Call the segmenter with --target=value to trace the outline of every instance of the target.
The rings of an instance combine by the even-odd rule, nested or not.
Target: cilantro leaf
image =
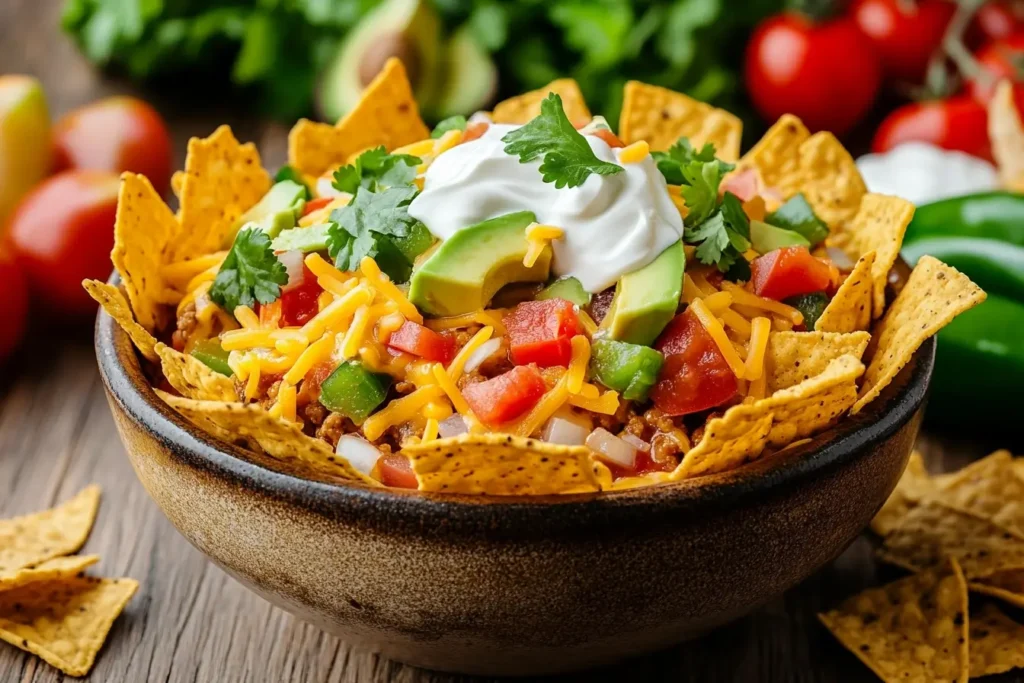
[[[333,188],[355,195],[360,188],[375,190],[382,187],[394,187],[411,184],[416,175],[416,169],[423,161],[419,158],[411,155],[399,154],[389,154],[382,145],[362,153],[353,164],[341,167],[334,174]]]
[[[408,280],[411,264],[394,242],[410,236],[418,222],[408,214],[408,206],[417,193],[415,186],[402,186],[376,190],[368,188],[359,189],[351,203],[331,213],[332,224],[328,231],[328,251],[339,269],[346,271],[355,271],[364,257],[368,256],[377,260],[380,268],[398,283]]]
[[[705,265],[716,265],[722,273],[729,271],[741,260],[745,260],[742,254],[750,248],[749,233],[749,221],[738,198],[728,191],[724,197],[720,207],[704,220],[692,227],[686,227],[684,231],[684,242],[697,245],[695,256]]]
[[[718,203],[718,191],[724,175],[733,169],[734,165],[716,159],[714,146],[709,142],[699,149],[695,149],[687,138],[680,138],[667,152],[656,152],[652,154],[659,169],[668,183],[680,186],[680,194],[684,199],[689,212],[683,223],[690,227],[698,225],[707,220],[714,211]]]
[[[802,193],[798,193],[788,200],[774,212],[768,215],[765,220],[769,224],[799,233],[811,242],[812,246],[824,241],[829,233],[829,228],[816,214]]]
[[[698,150],[693,147],[688,138],[682,137],[667,151],[659,151],[651,152],[658,168],[666,178],[667,183],[681,185],[685,183],[683,168],[694,162],[708,163],[716,161],[715,148],[712,143],[707,143]],[[724,167],[723,174],[733,169],[733,165],[722,162],[718,162]]]
[[[256,301],[267,305],[279,298],[282,285],[288,284],[287,270],[274,253],[269,236],[262,229],[249,225],[239,231],[230,250],[220,268],[210,291],[210,298],[227,311],[232,312],[238,305],[253,306]]]
[[[591,174],[610,175],[622,172],[623,168],[617,164],[603,161],[597,157],[584,137],[577,131],[564,112],[560,96],[552,92],[541,104],[541,113],[528,123],[506,134],[501,140],[506,144],[504,150],[508,155],[518,156],[521,164],[543,157],[539,168],[544,182],[554,183],[556,188],[581,186]]]
[[[447,132],[453,130],[465,130],[468,123],[466,117],[462,115],[456,115],[444,119],[435,126],[431,133],[431,138],[436,139],[440,138]]]

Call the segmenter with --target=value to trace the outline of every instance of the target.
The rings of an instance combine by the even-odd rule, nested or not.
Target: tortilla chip
[[[288,139],[288,163],[300,172],[315,177],[319,177],[328,171],[342,165],[351,153],[351,148],[347,145],[345,133],[333,125],[311,121],[307,119],[300,119],[290,131]]]
[[[39,564],[46,560],[75,552],[85,543],[93,524],[99,505],[100,487],[93,485],[85,488],[73,498],[55,508],[16,518],[0,521],[0,574]]]
[[[494,433],[482,434],[468,434],[407,446],[402,451],[410,460],[421,491],[472,494],[503,495],[544,495],[593,492],[600,489],[591,462],[591,450],[582,446],[564,446],[546,443],[539,440]]]
[[[1011,619],[995,606],[991,604],[987,604],[970,616],[969,635],[970,677],[973,678],[997,674],[1024,667],[1024,626]]]
[[[1024,128],[1015,101],[1013,84],[1008,80],[1002,80],[998,84],[994,95],[988,106],[988,130],[991,143],[992,153],[998,165],[1001,182],[1005,188],[1015,192],[1024,192]]]
[[[592,117],[577,82],[571,78],[554,80],[545,87],[510,98],[498,103],[493,109],[492,119],[495,123],[506,124],[525,124],[540,114],[540,103],[551,93],[556,93],[561,97],[563,108],[569,120],[576,125],[582,125],[590,121]]]
[[[182,170],[177,170],[172,175],[170,183],[172,192],[176,197],[180,199],[185,177],[185,172]]]
[[[867,330],[872,319],[873,303],[873,279],[871,273],[876,257],[876,251],[871,251],[861,256],[815,324],[815,331],[845,333]]]
[[[798,117],[787,114],[781,117],[765,134],[740,160],[738,165],[740,169],[752,167],[758,171],[762,180],[767,186],[782,189],[789,179],[799,174],[798,151],[800,145],[810,137],[810,132]]]
[[[172,246],[172,258],[168,262],[178,261],[209,254],[229,247],[237,231],[239,218],[265,195],[271,185],[271,178],[262,166],[259,153],[253,143],[240,144],[228,126],[223,125],[207,138],[192,138],[189,142],[185,165],[185,175],[181,190],[181,234]]]
[[[160,266],[167,262],[167,252],[178,235],[180,227],[176,218],[145,176],[127,172],[122,175],[114,228],[114,246],[110,257],[121,278],[136,320],[142,327],[151,332],[163,326],[165,316],[161,306],[164,284],[160,275]]]
[[[909,458],[907,466],[895,488],[871,522],[871,529],[881,536],[885,536],[895,528],[912,508],[917,506],[921,501],[936,491],[936,487],[925,467],[922,456],[918,451],[914,451]]]
[[[856,400],[857,394],[856,380],[864,371],[864,365],[854,355],[844,355],[832,361],[824,371],[794,386],[779,391],[755,403],[755,407],[774,415],[773,424],[767,438],[768,445],[780,447],[809,436],[830,426],[850,408]]]
[[[951,507],[932,498],[910,510],[896,528],[886,538],[878,556],[885,561],[915,572],[939,566],[945,556],[956,558],[968,579],[984,578],[999,572],[1024,568],[1024,536],[1004,528],[981,516]]]
[[[870,193],[864,196],[856,215],[848,228],[852,239],[852,245],[859,254],[877,253],[871,269],[873,284],[873,297],[872,314],[875,319],[883,314],[885,307],[885,292],[889,273],[898,258],[906,229],[913,217],[915,209],[913,204],[901,198]]]
[[[771,429],[773,416],[771,412],[758,405],[740,404],[730,408],[720,417],[707,421],[701,441],[688,451],[671,476],[670,480],[675,480],[727,471],[754,460],[761,454],[767,442],[767,437]]]
[[[619,125],[619,137],[627,145],[640,140],[647,141],[651,149],[657,151],[668,150],[680,137],[686,137],[696,148],[710,142],[714,145],[717,157],[730,163],[738,160],[742,133],[742,121],[733,114],[668,89],[630,80],[625,87],[623,104]]]
[[[954,480],[950,481],[940,495],[940,499],[952,506],[975,513],[1024,535],[1024,480],[1012,465],[1012,456],[1005,450],[996,452],[964,469]]]
[[[866,332],[839,333],[818,331],[810,332],[778,331],[770,334],[766,354],[767,389],[769,397],[780,390],[792,387],[824,372],[832,361],[845,355],[851,355],[858,359],[862,358],[871,336]]]
[[[971,581],[969,585],[971,590],[999,599],[1009,604],[1024,608],[1024,569],[1001,571],[986,577]]]
[[[101,305],[106,313],[112,317],[129,336],[138,350],[150,361],[158,360],[154,347],[158,343],[154,336],[135,321],[128,303],[121,291],[115,286],[96,280],[84,280],[83,286],[90,296]]]
[[[817,615],[821,621],[842,644],[886,683],[913,681],[954,681],[966,683],[969,673],[967,590],[963,574],[955,561],[948,561],[934,569],[901,579],[880,588],[869,589],[848,599],[836,609]]]
[[[0,592],[16,588],[31,583],[67,579],[81,573],[85,569],[98,561],[99,557],[95,555],[82,556],[60,557],[45,561],[30,567],[10,571],[0,572]]]
[[[299,425],[275,418],[259,405],[213,401],[205,401],[178,397],[156,390],[159,396],[186,419],[218,439],[238,445],[283,463],[296,470],[333,481],[360,481],[377,487],[379,483],[355,469],[346,459],[339,455],[324,441],[305,435]]]
[[[161,343],[156,343],[155,352],[159,357],[163,374],[172,387],[184,397],[204,401],[238,402],[238,397],[231,379],[214,371],[200,361],[190,355],[183,354]]]
[[[0,639],[38,656],[51,665],[72,676],[85,676],[92,667],[97,654],[102,647],[113,623],[137,590],[139,583],[132,579],[101,579],[90,577],[76,577],[71,579],[33,583],[0,593]]]
[[[960,313],[969,309],[985,300],[985,292],[960,272],[930,256],[922,256],[908,280],[876,328],[873,341],[874,351],[869,355],[870,359],[859,398],[851,411],[854,415],[879,395],[892,381],[926,339],[934,335]]]

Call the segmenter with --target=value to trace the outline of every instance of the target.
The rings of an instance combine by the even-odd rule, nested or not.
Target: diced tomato
[[[286,326],[301,326],[319,312],[318,299],[323,290],[319,284],[315,275],[303,263],[304,275],[302,284],[298,286],[283,292],[280,298],[281,310],[281,325]]]
[[[807,247],[788,247],[770,251],[751,262],[752,281],[756,295],[780,301],[793,296],[827,290],[831,283],[831,272],[828,265],[811,255]]]
[[[465,130],[461,142],[469,142],[477,139],[483,136],[489,128],[489,123],[482,121],[481,121],[467,125]]]
[[[665,361],[650,397],[658,409],[671,416],[683,415],[703,411],[721,405],[735,396],[738,388],[737,380],[713,339],[693,312],[688,309],[671,321],[653,346],[665,355]]]
[[[573,304],[565,299],[555,298],[541,301],[529,301],[518,304],[504,320],[510,338],[510,355],[514,364],[523,365],[534,363],[541,367],[568,366],[571,358],[571,338],[580,333],[579,321]]]
[[[297,396],[297,405],[301,407],[319,400],[322,383],[332,374],[335,368],[333,364],[329,362],[322,362],[315,365],[306,375],[300,386]]]
[[[318,198],[312,199],[306,202],[303,212],[303,217],[313,212],[323,208],[329,204],[335,198],[331,197],[320,197]]]
[[[506,423],[519,417],[531,409],[545,393],[546,387],[540,372],[533,366],[518,366],[505,373],[489,380],[468,385],[462,391],[464,397],[476,416],[487,425],[493,426]]]
[[[442,335],[424,326],[411,321],[407,321],[391,335],[386,342],[389,349],[409,353],[427,360],[441,362],[446,365],[451,361],[455,354],[455,345],[453,339]]]
[[[380,458],[377,465],[381,482],[385,485],[391,487],[413,489],[418,488],[418,482],[407,458],[399,454],[390,454]]]
[[[620,148],[625,147],[625,144],[610,130],[599,128],[590,133],[589,134],[599,138],[613,148]]]
[[[757,170],[752,168],[748,168],[731,175],[723,181],[718,192],[724,196],[725,192],[730,192],[743,202],[747,202],[760,194],[761,182]]]

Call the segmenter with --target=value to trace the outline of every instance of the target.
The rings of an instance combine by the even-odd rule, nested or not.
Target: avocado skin
[[[436,105],[428,108],[428,113],[438,119],[460,114],[467,115],[483,108],[492,101],[497,90],[498,80],[497,68],[487,52],[481,47],[467,24],[453,33],[446,45],[442,66],[444,70],[444,80],[438,95]]]
[[[448,316],[465,314],[484,308],[501,287],[512,282],[544,282],[548,279],[552,255],[551,248],[546,248],[531,269],[521,264],[528,248],[524,230],[537,219],[532,212],[525,211],[503,215],[463,229],[444,242],[413,274],[410,283],[409,300],[427,315]]]
[[[611,307],[601,324],[601,329],[605,330],[611,339],[649,347],[677,312],[682,291],[682,284],[685,268],[685,255],[682,243],[677,242],[665,250],[653,261],[639,270],[626,274],[619,280]]]

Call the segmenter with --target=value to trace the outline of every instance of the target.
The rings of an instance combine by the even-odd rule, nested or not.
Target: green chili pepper
[[[233,376],[233,372],[228,363],[229,352],[225,351],[222,347],[218,339],[209,339],[198,342],[189,353],[195,358],[200,361],[214,371],[229,377]]]
[[[823,313],[829,302],[828,296],[823,292],[814,292],[785,299],[783,303],[792,306],[802,313],[806,330],[813,331],[817,321]]]
[[[948,237],[955,236],[987,238],[1024,246],[1024,196],[1008,192],[998,191],[947,199],[919,207],[906,233],[905,243],[912,243],[927,237]]]
[[[905,245],[902,254],[907,263],[914,264],[923,255],[928,254],[965,273],[989,294],[997,294],[1024,302],[1024,248],[997,240],[978,237],[928,237]]]
[[[656,382],[665,357],[659,352],[646,346],[604,339],[598,339],[593,342],[590,369],[591,374],[605,386],[621,393],[624,399],[643,401]]]

